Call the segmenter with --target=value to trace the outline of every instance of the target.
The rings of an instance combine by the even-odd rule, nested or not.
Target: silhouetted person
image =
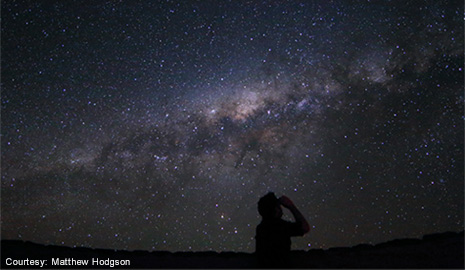
[[[270,192],[260,199],[258,203],[258,210],[263,219],[256,229],[256,253],[261,267],[272,268],[284,268],[289,267],[290,259],[291,240],[290,237],[295,236],[302,236],[310,230],[309,224],[304,217],[291,200],[287,197],[283,196],[278,199],[274,193]],[[283,214],[281,205],[290,210],[295,219],[295,222],[291,222],[281,219]]]

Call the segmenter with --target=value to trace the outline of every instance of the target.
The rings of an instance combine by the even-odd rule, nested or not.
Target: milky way
[[[325,248],[378,242],[438,232],[464,230],[463,152],[464,52],[463,5],[450,1],[343,1],[189,1],[185,4],[174,1],[55,1],[28,3],[7,1],[2,4],[2,53],[1,162],[2,239],[20,239],[49,244],[106,248],[181,251],[254,251],[255,226],[261,221],[255,206],[258,199],[269,191],[290,197],[308,220],[312,229],[308,235],[293,240],[293,249]]]

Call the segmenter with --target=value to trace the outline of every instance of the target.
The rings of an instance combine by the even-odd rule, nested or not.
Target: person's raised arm
[[[278,199],[281,204],[281,205],[290,210],[294,217],[296,221],[296,223],[300,225],[303,234],[308,233],[310,229],[310,227],[307,221],[300,211],[297,208],[292,201],[286,196],[282,196]]]

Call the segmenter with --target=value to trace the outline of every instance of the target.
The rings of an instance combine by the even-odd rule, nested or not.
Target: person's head
[[[282,211],[279,200],[275,195],[273,192],[270,192],[264,196],[259,200],[258,205],[258,211],[261,216],[266,219],[271,218],[281,218],[282,214],[283,214]]]

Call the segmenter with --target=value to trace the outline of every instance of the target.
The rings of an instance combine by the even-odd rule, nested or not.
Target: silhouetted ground
[[[15,260],[35,259],[45,260],[46,265],[42,268],[111,268],[110,263],[116,261],[127,264],[129,259],[130,265],[114,265],[114,268],[258,268],[254,254],[246,253],[223,252],[219,253],[213,252],[175,252],[119,251],[100,249],[59,247],[60,246],[46,246],[32,243],[13,240],[1,240],[1,252],[2,268],[20,268],[6,263],[20,262]],[[464,231],[459,233],[451,232],[427,235],[420,239],[401,239],[375,245],[363,244],[346,248],[331,248],[327,250],[317,249],[306,251],[292,251],[292,258],[293,264],[288,268],[436,268],[453,268],[464,269]],[[87,260],[88,266],[75,265],[78,260]],[[67,265],[52,265],[56,258]],[[103,265],[99,266],[91,261],[99,260]],[[29,266],[21,268],[40,268],[40,266]]]

